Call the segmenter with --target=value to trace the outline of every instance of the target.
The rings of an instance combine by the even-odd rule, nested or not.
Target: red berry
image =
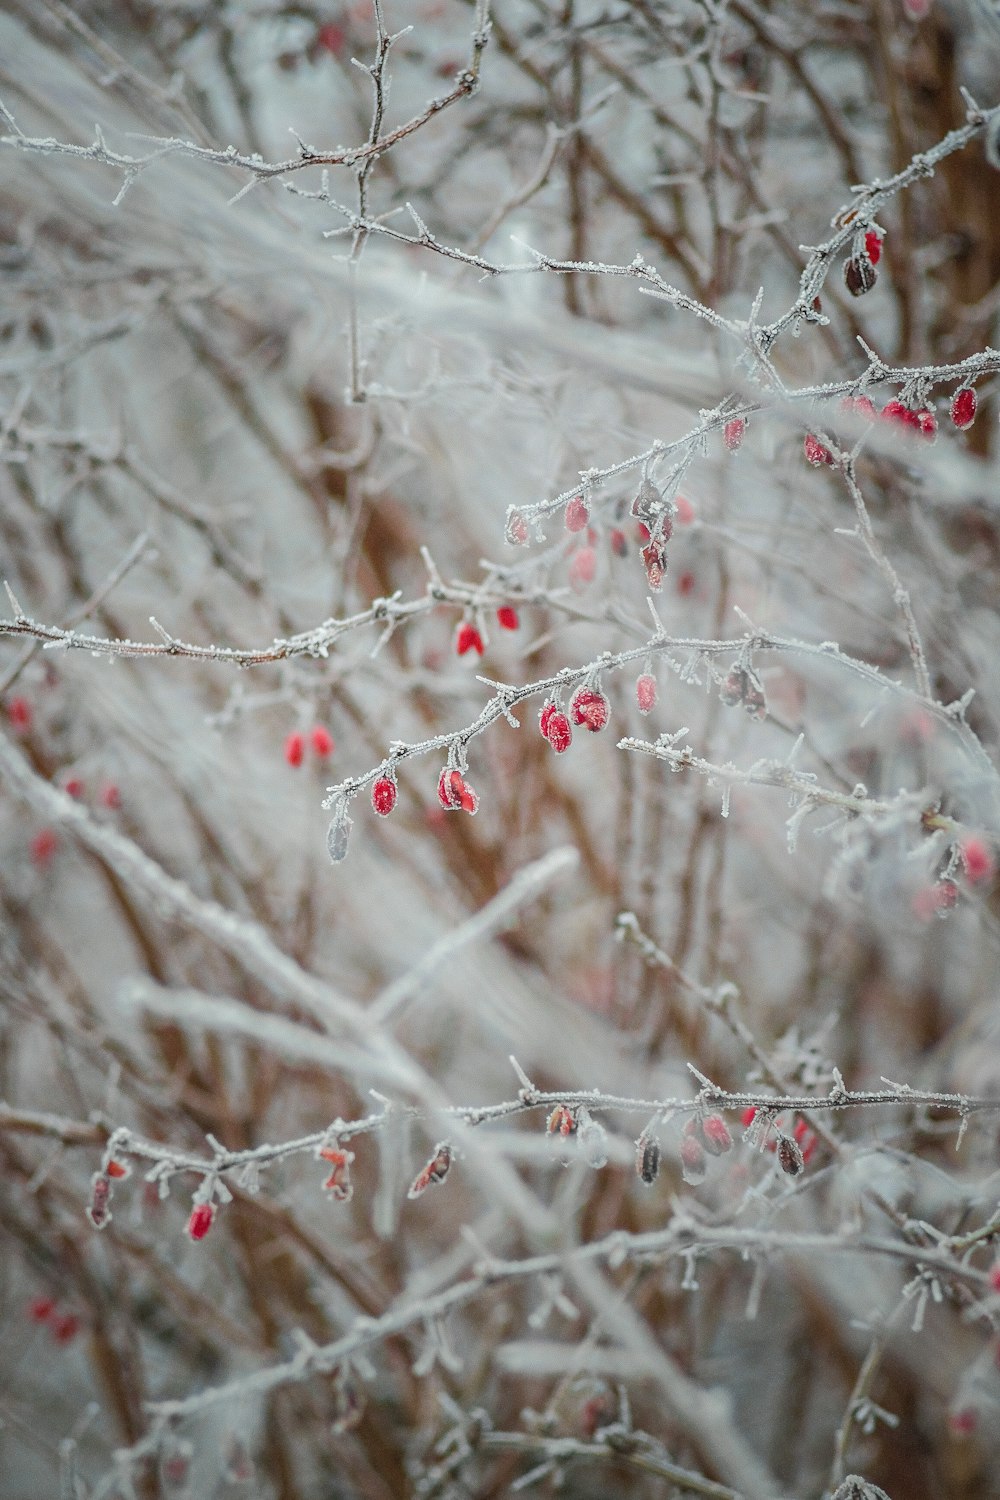
[[[625,533],[621,528],[615,528],[611,530],[609,539],[612,550],[617,557],[624,557],[627,552],[627,541]]]
[[[70,777],[64,784],[64,791],[76,800],[83,796],[85,789],[84,783],[80,778]]]
[[[411,1199],[421,1196],[429,1186],[443,1182],[449,1172],[452,1161],[452,1152],[448,1143],[444,1142],[438,1145],[433,1156],[413,1181],[407,1195]]]
[[[743,440],[746,424],[745,418],[732,418],[724,425],[724,442],[729,451],[734,452],[738,450]]]
[[[693,593],[696,582],[695,574],[689,570],[684,570],[677,577],[676,585],[678,593],[685,597],[689,596]]]
[[[58,847],[58,839],[54,830],[47,827],[38,831],[31,840],[29,848],[32,861],[37,865],[43,868],[49,864]]]
[[[324,1189],[330,1192],[335,1199],[342,1202],[350,1201],[353,1195],[353,1185],[350,1178],[350,1167],[355,1159],[355,1154],[349,1150],[333,1146],[321,1148],[318,1154],[324,1160],[331,1164],[333,1170],[323,1184]]]
[[[636,684],[636,695],[639,711],[644,714],[648,714],[656,704],[657,698],[657,688],[656,679],[651,675],[647,673],[639,677]]]
[[[645,523],[640,521],[636,527],[636,533],[638,541],[643,545],[647,544],[650,540],[651,534],[649,528]]]
[[[882,251],[882,239],[875,230],[869,229],[865,234],[865,250],[873,266],[877,265],[880,259]]]
[[[523,545],[527,543],[529,535],[527,523],[519,511],[513,511],[508,520],[506,530],[506,538],[511,545]]]
[[[989,1272],[989,1283],[992,1290],[997,1293],[1000,1293],[1000,1260],[995,1261]]]
[[[881,419],[897,425],[919,429],[919,419],[916,412],[897,399],[888,402],[883,408],[881,414]]]
[[[438,798],[441,806],[448,810],[464,810],[473,815],[478,809],[478,797],[473,788],[466,783],[461,773],[457,770],[445,768],[440,775],[438,785]]]
[[[804,455],[807,461],[813,466],[819,466],[824,464],[832,465],[834,461],[829,449],[810,433],[804,438]]]
[[[972,885],[992,879],[995,867],[993,856],[984,841],[977,836],[969,835],[961,840],[960,850],[966,877]]]
[[[878,414],[874,404],[867,395],[845,396],[840,403],[840,410],[848,415],[855,415],[864,420],[874,421]]]
[[[597,558],[595,548],[588,546],[584,546],[575,553],[571,561],[569,571],[569,580],[572,588],[576,591],[581,591],[591,583],[595,575]]]
[[[563,713],[556,711],[549,718],[546,738],[555,753],[560,754],[569,749],[572,739],[572,730],[568,719]]]
[[[129,1175],[129,1170],[126,1165],[116,1160],[112,1159],[107,1162],[105,1169],[105,1173],[109,1178],[118,1179],[123,1179]]]
[[[284,754],[287,764],[293,768],[301,766],[303,761],[305,744],[303,735],[297,731],[287,735],[284,748]]]
[[[701,1123],[701,1131],[704,1148],[713,1155],[722,1155],[732,1149],[733,1140],[725,1121],[721,1115],[713,1114],[705,1117]]]
[[[323,725],[315,725],[310,734],[310,740],[313,751],[320,757],[326,757],[332,754],[334,747],[334,741],[328,730]]]
[[[667,560],[664,542],[661,538],[652,538],[642,551],[642,556],[647,575],[647,581],[650,588],[653,592],[659,592],[662,586],[667,567]]]
[[[194,1205],[187,1226],[187,1232],[192,1240],[199,1241],[207,1235],[213,1224],[216,1210],[213,1204],[205,1202]]]
[[[317,49],[324,50],[338,57],[347,44],[347,37],[343,28],[335,23],[327,23],[320,26],[316,32],[313,45]]]
[[[33,720],[33,709],[31,703],[21,695],[10,699],[7,705],[7,713],[11,726],[17,734],[25,734],[30,730]]]
[[[968,1437],[975,1431],[978,1424],[978,1420],[976,1412],[968,1407],[951,1413],[948,1419],[948,1426],[953,1435],[960,1437]]]
[[[744,1127],[749,1127],[755,1119],[757,1111],[755,1106],[749,1106],[744,1109],[741,1118],[741,1122]]]
[[[119,786],[114,783],[105,783],[101,787],[98,794],[101,805],[110,810],[121,809],[121,795]]]
[[[52,1297],[40,1296],[31,1300],[28,1306],[28,1314],[31,1320],[38,1323],[48,1322],[56,1311],[56,1302]]]
[[[681,1141],[680,1155],[683,1179],[690,1185],[697,1185],[704,1181],[706,1173],[706,1160],[704,1148],[695,1135],[685,1134]]]
[[[501,628],[511,631],[516,631],[519,627],[519,619],[516,610],[510,606],[502,606],[496,610],[497,622]]]
[[[960,430],[966,430],[971,426],[975,418],[977,409],[977,396],[975,391],[972,387],[966,386],[958,390],[953,397],[950,410],[951,421]]]
[[[690,524],[695,519],[695,512],[694,507],[689,499],[682,495],[678,495],[675,500],[676,508],[676,515],[678,523],[684,525]]]
[[[56,1342],[61,1345],[66,1345],[74,1339],[80,1330],[80,1319],[70,1312],[57,1317],[51,1325],[52,1335]]]
[[[540,731],[544,738],[548,738],[549,728],[550,723],[553,716],[557,711],[557,706],[554,701],[550,700],[544,704],[539,716],[539,725]]]
[[[470,650],[474,650],[477,654],[482,655],[485,649],[481,635],[474,625],[468,621],[464,621],[459,625],[456,635],[455,649],[458,655],[464,655]]]
[[[567,530],[574,533],[585,529],[589,520],[589,508],[582,496],[573,496],[567,504],[565,511],[565,525]]]
[[[599,690],[584,687],[578,690],[570,704],[570,716],[574,725],[582,726],[593,732],[603,729],[607,723],[609,712],[608,701]]]
[[[391,813],[397,802],[397,787],[394,779],[384,775],[376,780],[372,789],[372,804],[375,812],[380,816],[386,816]]]
[[[927,407],[919,409],[915,414],[916,418],[916,425],[921,434],[930,440],[935,439],[937,434],[937,419],[934,411]]]

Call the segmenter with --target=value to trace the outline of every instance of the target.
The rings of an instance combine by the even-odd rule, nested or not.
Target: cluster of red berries
[[[334,752],[335,743],[329,731],[323,725],[315,725],[307,736],[301,732],[296,731],[289,734],[286,738],[284,748],[284,756],[288,765],[294,768],[300,767],[304,761],[307,745],[318,759],[326,759]]]
[[[733,1139],[724,1119],[720,1114],[711,1114],[700,1117],[694,1115],[686,1122],[681,1140],[680,1157],[684,1180],[690,1185],[697,1185],[704,1181],[707,1169],[707,1156],[720,1156],[732,1150]]]
[[[582,727],[592,732],[600,732],[608,722],[609,708],[608,701],[599,689],[585,686],[577,690],[569,704],[569,718],[560,708],[556,700],[548,700],[542,708],[539,719],[540,732],[556,753],[563,753],[569,748],[572,741],[572,726]]]
[[[60,1309],[59,1305],[54,1298],[47,1296],[39,1296],[32,1299],[28,1306],[28,1315],[32,1322],[48,1327],[53,1339],[57,1344],[66,1345],[73,1341],[81,1327],[80,1318],[72,1312]]]
[[[457,628],[455,638],[455,650],[457,655],[462,656],[471,651],[482,657],[486,648],[483,634],[471,619],[462,619]],[[515,607],[507,605],[496,608],[496,621],[502,630],[515,631],[519,629],[519,618]]]

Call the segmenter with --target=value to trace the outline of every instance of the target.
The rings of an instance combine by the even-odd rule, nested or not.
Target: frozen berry
[[[187,1227],[187,1233],[192,1240],[199,1241],[208,1234],[214,1221],[216,1210],[213,1204],[205,1202],[195,1205],[190,1215]]]
[[[744,418],[731,418],[724,426],[724,441],[728,451],[735,452],[740,448],[745,432],[746,422]]]
[[[607,723],[609,711],[608,701],[599,690],[584,687],[577,691],[570,703],[570,716],[574,725],[582,726],[593,732],[603,729]]]
[[[958,390],[953,397],[950,410],[951,421],[960,430],[966,430],[971,426],[975,418],[977,409],[977,397],[976,392],[972,387],[966,386]]]
[[[477,654],[482,655],[485,649],[483,640],[479,632],[471,622],[463,620],[460,624],[456,633],[455,648],[458,655],[463,655],[473,649]]]
[[[397,799],[397,786],[393,777],[381,776],[375,782],[372,789],[372,804],[375,812],[380,816],[384,817],[389,815],[395,807]]]
[[[655,677],[648,673],[643,673],[636,682],[636,697],[639,710],[642,714],[647,714],[655,707],[657,699],[657,686]]]
[[[589,508],[582,496],[577,495],[571,498],[566,506],[564,519],[567,530],[574,533],[585,529],[589,520]]]

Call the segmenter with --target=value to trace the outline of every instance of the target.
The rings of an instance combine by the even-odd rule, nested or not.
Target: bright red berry
[[[805,435],[804,444],[804,455],[807,461],[813,466],[832,465],[834,461],[829,449],[823,444],[812,433]]]
[[[572,739],[572,730],[568,719],[563,713],[556,711],[549,718],[546,738],[555,753],[560,754],[569,749]]]
[[[595,575],[597,558],[595,549],[590,546],[584,546],[576,551],[571,561],[569,569],[569,579],[571,587],[576,591],[581,591],[591,583]]]
[[[540,712],[539,719],[539,725],[540,731],[544,738],[548,738],[549,725],[553,716],[557,710],[557,704],[553,701],[549,700],[543,706]]]
[[[305,745],[304,736],[298,732],[293,732],[288,735],[285,741],[284,754],[287,764],[295,769],[303,764]]]
[[[125,1179],[129,1174],[129,1168],[124,1164],[114,1159],[110,1159],[107,1163],[104,1170],[107,1176],[114,1179]]]
[[[456,635],[455,648],[458,655],[463,655],[473,649],[477,654],[482,655],[485,649],[483,640],[479,632],[470,621],[462,621],[459,626]]]
[[[22,696],[18,696],[9,700],[7,707],[7,716],[14,731],[19,734],[25,734],[30,730],[33,722],[33,709],[29,700]]]
[[[29,848],[32,861],[40,867],[44,868],[50,863],[58,847],[58,839],[54,830],[47,827],[40,830],[32,837]]]
[[[729,451],[734,452],[740,448],[745,432],[746,422],[744,418],[732,418],[725,424],[723,433],[725,445]]]
[[[953,397],[950,409],[951,420],[958,429],[965,430],[971,426],[975,418],[977,409],[977,396],[974,388],[966,386],[959,389]]]
[[[882,420],[901,426],[919,429],[920,423],[916,412],[897,399],[889,401],[883,408],[881,414]]]
[[[639,710],[642,714],[647,714],[655,707],[657,699],[657,686],[655,677],[645,672],[636,682],[636,697]]]
[[[608,701],[599,690],[583,687],[577,691],[570,703],[570,716],[574,725],[582,726],[593,732],[603,729],[608,721],[609,709]]]
[[[216,1210],[214,1204],[205,1202],[194,1205],[187,1226],[187,1233],[193,1241],[200,1241],[209,1233],[214,1221]]]
[[[960,850],[966,877],[972,885],[992,879],[995,867],[993,856],[984,841],[977,836],[969,835],[961,839]]]
[[[375,782],[372,789],[372,804],[375,812],[382,817],[388,816],[394,809],[397,799],[397,786],[395,780],[388,776],[381,776]]]
[[[473,788],[466,783],[461,773],[457,770],[446,767],[441,773],[438,784],[438,798],[441,806],[447,810],[462,810],[475,815],[479,804],[478,797]]]
[[[755,1106],[749,1106],[744,1109],[741,1118],[741,1123],[745,1128],[750,1126],[754,1121],[757,1111]]]
[[[315,754],[324,758],[332,754],[335,747],[333,738],[327,729],[321,725],[315,725],[311,731],[310,736],[310,743]]]
[[[932,409],[926,407],[915,411],[917,428],[924,437],[933,441],[937,434],[937,418]]]
[[[564,518],[566,529],[571,532],[579,532],[585,529],[589,520],[589,508],[583,497],[578,495],[571,498],[566,506]]]
[[[64,784],[64,791],[69,795],[75,799],[79,799],[83,796],[85,789],[84,783],[81,778],[71,777]]]
[[[869,229],[865,234],[865,250],[873,266],[877,265],[881,257],[882,249],[882,239],[874,229]]]
[[[502,606],[496,610],[497,621],[500,627],[506,630],[515,631],[519,628],[519,618],[516,609],[510,606]]]

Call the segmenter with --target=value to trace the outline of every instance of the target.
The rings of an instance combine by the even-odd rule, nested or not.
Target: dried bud
[[[636,682],[636,698],[639,711],[645,715],[652,711],[657,701],[657,685],[655,677],[648,673],[643,673]]]
[[[559,1105],[552,1110],[547,1123],[547,1131],[551,1134],[557,1133],[563,1137],[567,1137],[575,1132],[577,1128],[577,1122],[575,1114],[569,1106]]]
[[[779,1134],[776,1147],[777,1159],[782,1171],[790,1176],[795,1177],[801,1173],[804,1167],[804,1159],[802,1150],[797,1141],[793,1138],[783,1134]]]
[[[680,1157],[684,1181],[691,1185],[698,1185],[704,1181],[706,1173],[706,1156],[702,1144],[695,1135],[684,1134],[681,1142]]]
[[[724,425],[724,442],[729,451],[734,452],[738,450],[742,443],[746,426],[746,420],[740,417],[731,419]]]
[[[636,1171],[641,1180],[648,1185],[653,1183],[658,1176],[660,1163],[660,1146],[654,1138],[642,1136],[637,1143],[636,1160]]]
[[[658,488],[648,479],[644,478],[641,483],[637,494],[632,503],[631,510],[632,516],[641,521],[651,528],[654,519],[662,507],[662,495]]]
[[[858,297],[865,294],[874,286],[877,279],[877,274],[870,258],[866,255],[853,257],[846,262],[844,268],[844,275],[845,283],[852,296]]]
[[[327,833],[327,846],[329,857],[333,863],[339,863],[346,857],[352,821],[347,815],[345,806],[341,805],[339,812],[330,823]]]
[[[959,389],[953,397],[950,409],[951,422],[960,430],[965,430],[971,427],[976,415],[977,407],[977,398],[976,391],[971,386],[966,386]]]
[[[446,1141],[436,1145],[434,1154],[414,1180],[408,1192],[408,1198],[413,1199],[422,1195],[429,1186],[442,1183],[450,1170],[452,1159],[451,1147]]]
[[[112,1195],[112,1188],[109,1176],[102,1172],[96,1172],[91,1179],[91,1201],[87,1211],[87,1216],[95,1229],[103,1229],[110,1221],[112,1217],[109,1206]]]
[[[372,804],[375,812],[382,817],[388,816],[393,810],[397,801],[398,789],[395,780],[392,776],[381,776],[375,782],[372,789]]]
[[[750,669],[736,664],[728,674],[720,691],[721,701],[727,706],[742,706],[750,716],[759,719],[766,717],[767,709],[766,700],[760,680]]]
[[[585,727],[592,732],[597,732],[603,729],[608,722],[609,708],[608,701],[599,690],[583,687],[577,691],[570,703],[570,716],[574,725]]]
[[[842,1482],[833,1495],[832,1500],[891,1500],[886,1492],[876,1485],[857,1475],[850,1475]]]
[[[589,508],[583,497],[578,495],[570,499],[566,506],[564,519],[567,530],[574,533],[579,532],[585,529],[589,520]]]
[[[323,1184],[324,1190],[329,1191],[335,1200],[343,1202],[349,1201],[353,1195],[353,1186],[350,1176],[350,1167],[355,1159],[355,1154],[349,1150],[334,1146],[322,1147],[318,1153],[319,1158],[329,1163],[333,1169]]]
[[[720,1114],[712,1114],[705,1117],[701,1122],[701,1134],[704,1147],[712,1156],[718,1156],[726,1153],[732,1149],[733,1140],[725,1121]]]

